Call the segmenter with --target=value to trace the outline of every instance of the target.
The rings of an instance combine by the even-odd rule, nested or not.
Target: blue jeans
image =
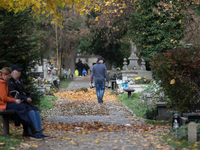
[[[103,99],[105,88],[105,80],[101,81],[95,81],[96,91],[97,95],[98,103],[100,103],[100,95]]]
[[[41,129],[42,129],[41,121],[40,114],[38,110],[34,111],[35,110],[30,110],[28,113],[32,121],[36,128]],[[34,135],[43,135],[43,133],[41,132],[36,134]]]

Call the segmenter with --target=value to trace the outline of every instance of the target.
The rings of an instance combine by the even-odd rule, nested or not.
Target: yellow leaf
[[[98,17],[97,18],[96,16],[95,21],[98,21]]]
[[[95,141],[95,143],[100,143],[99,139],[98,141]]]
[[[49,13],[48,15],[47,13],[46,18],[49,17]]]
[[[80,12],[80,15],[84,15],[84,12]]]
[[[73,140],[71,138],[65,137],[63,139],[70,141]]]
[[[43,15],[45,12],[45,10],[43,10],[42,13]]]
[[[65,6],[65,2],[62,2],[62,6],[64,7]]]
[[[6,143],[0,143],[0,146],[2,146],[6,145]]]
[[[100,128],[99,127],[99,131],[102,131],[104,129]]]
[[[51,24],[54,24],[55,22],[55,20],[51,21]]]
[[[123,13],[123,10],[120,10],[120,13]]]
[[[22,59],[25,60],[27,58],[24,56],[22,56]]]
[[[170,82],[170,84],[174,84],[175,83],[175,79],[172,79]]]

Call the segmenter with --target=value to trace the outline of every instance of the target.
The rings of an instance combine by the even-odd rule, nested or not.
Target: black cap
[[[106,61],[105,60],[104,58],[100,56],[100,58],[99,56],[97,62],[100,60]]]
[[[12,70],[13,72],[15,70],[20,71],[23,69],[21,68],[20,68],[15,64],[10,67]]]

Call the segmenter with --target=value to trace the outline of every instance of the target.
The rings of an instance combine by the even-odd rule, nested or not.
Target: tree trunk
[[[57,67],[58,71],[57,69],[57,75],[60,75],[60,71],[59,70],[60,66],[59,61],[59,53],[58,44],[58,40],[57,27],[57,20],[55,24],[56,40],[56,44],[57,58]]]
[[[60,40],[59,38],[60,43],[58,57],[59,66],[58,69],[58,73],[60,76],[61,72],[61,61],[62,57],[61,59],[62,47],[62,29],[60,26]],[[61,12],[62,14],[62,11]],[[62,22],[61,23],[62,25]]]

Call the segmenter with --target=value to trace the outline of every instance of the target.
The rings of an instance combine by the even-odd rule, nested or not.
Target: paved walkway
[[[90,149],[99,150],[145,150],[164,149],[169,150],[174,148],[166,144],[161,142],[160,134],[155,132],[139,132],[139,128],[137,133],[129,130],[125,131],[113,132],[91,132],[79,131],[79,130],[71,132],[67,131],[56,131],[58,130],[50,131],[45,131],[45,134],[50,135],[51,139],[40,141],[36,141],[26,140],[20,145],[19,149],[33,149],[46,150],[44,149],[53,150],[92,150]],[[71,123],[80,122],[93,122],[95,121],[107,124],[112,124],[129,126],[131,124],[144,124],[143,119],[136,117],[131,110],[129,110],[125,105],[119,106],[126,109],[126,111],[130,112],[130,116],[125,116],[123,111],[113,111],[114,114],[107,116],[83,116],[79,115],[65,116],[55,115],[51,116],[48,121],[55,122]],[[85,77],[79,78],[78,76],[74,81],[69,84],[67,90],[75,90],[84,87],[89,87],[89,77]],[[111,109],[114,109],[113,106],[110,106]],[[52,113],[49,110],[48,114]],[[63,98],[62,101],[66,101]],[[57,128],[62,128],[61,126]],[[59,109],[60,108],[54,108]]]
[[[75,90],[80,88],[85,87],[89,88],[90,78],[89,74],[88,76],[84,77],[79,78],[81,77],[76,77],[73,82],[70,83],[67,89],[68,90]],[[60,90],[64,90],[66,89],[62,89]]]
[[[84,116],[80,115],[68,116],[64,116],[56,115],[54,114],[53,118],[50,120],[53,122],[58,122],[69,123],[80,122],[84,121],[85,122],[92,122],[96,121],[104,123],[115,124],[123,124],[123,125],[131,123],[138,124],[144,124],[144,120],[135,116],[131,110],[127,107],[122,104],[123,105],[113,112],[110,113],[113,115],[105,116]],[[90,76],[85,76],[87,77],[77,77],[74,81],[70,83],[67,89],[61,89],[64,90],[76,90],[80,88],[85,87],[89,88],[90,78]],[[123,114],[120,110],[122,106],[125,110],[130,112],[129,116]],[[114,110],[116,106],[110,106],[110,109]],[[111,89],[107,89],[105,90],[109,90]]]

